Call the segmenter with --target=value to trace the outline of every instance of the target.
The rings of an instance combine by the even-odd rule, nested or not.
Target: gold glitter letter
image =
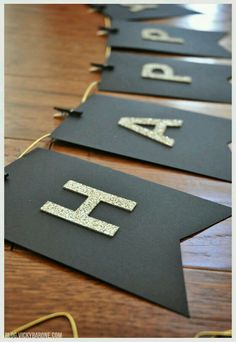
[[[107,193],[71,180],[69,180],[64,186],[65,189],[84,195],[88,197],[81,205],[78,209],[74,211],[70,209],[61,206],[52,202],[48,201],[41,207],[41,210],[45,212],[56,216],[66,220],[80,225],[87,228],[91,229],[109,236],[114,236],[117,231],[119,227],[103,221],[90,217],[89,215],[92,211],[100,202],[104,202],[117,207],[124,209],[128,211],[133,211],[137,203],[133,201]]]
[[[144,65],[142,69],[141,76],[144,78],[148,78],[160,80],[175,82],[187,83],[191,83],[192,82],[192,78],[188,76],[183,76],[175,75],[174,72],[173,68],[168,65],[164,64],[150,63]]]
[[[141,35],[142,39],[146,40],[157,41],[167,43],[172,43],[183,44],[184,42],[184,40],[182,38],[172,37],[165,31],[160,29],[147,28],[142,30]]]
[[[123,117],[119,120],[118,124],[135,132],[145,136],[158,142],[168,146],[171,147],[173,146],[175,142],[174,139],[170,138],[169,137],[164,135],[165,131],[168,126],[171,127],[181,127],[183,123],[183,121],[174,119],[170,120],[158,119],[151,118],[131,117]],[[150,125],[155,126],[153,130],[148,129],[140,126],[141,125]]]
[[[128,7],[130,12],[138,12],[148,9],[156,8],[160,6],[157,4],[152,4],[154,5],[148,4],[150,5],[134,4],[121,4],[121,6]]]

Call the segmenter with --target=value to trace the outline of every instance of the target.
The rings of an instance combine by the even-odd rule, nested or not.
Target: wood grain
[[[231,220],[229,219],[181,243],[181,249],[191,318],[188,319],[115,288],[18,247],[11,250],[10,244],[5,244],[5,328],[6,332],[39,316],[56,311],[69,311],[77,320],[80,337],[191,337],[201,330],[230,329],[231,322]],[[40,136],[51,131],[60,124],[60,120],[53,117],[53,106],[60,106],[72,108],[78,106],[85,90],[89,83],[100,78],[99,74],[89,73],[90,62],[104,62],[106,38],[96,36],[97,27],[105,23],[102,15],[88,12],[88,5],[42,5],[5,5],[5,95],[5,164],[14,161],[24,149]],[[52,145],[52,150],[71,155],[93,162],[201,197],[222,204],[231,206],[231,184],[188,173],[114,156],[104,153],[57,143]],[[206,30],[231,30],[231,5],[186,5],[203,13],[200,14],[161,20],[157,22],[188,28]],[[109,95],[150,101],[163,105],[225,118],[231,118],[231,105],[152,97],[105,93]],[[64,318],[53,320],[33,329],[35,331],[56,331],[63,332],[63,336],[71,336],[70,328]],[[207,59],[173,56],[185,60],[205,61],[209,63],[231,63],[223,59]],[[219,43],[227,48],[231,49],[231,35],[229,34]],[[48,148],[49,138],[37,146]]]
[[[131,336],[142,337],[175,336],[192,336],[200,330],[229,329],[231,314],[231,273],[196,270],[185,270],[184,274],[191,318],[186,318],[174,313],[99,281],[39,256],[23,250],[6,251],[6,260],[5,284],[9,284],[5,290],[5,310],[6,332],[33,319],[50,312],[63,311],[68,311],[75,317],[81,337],[124,337]],[[69,336],[70,330],[62,318],[35,328],[34,331],[62,331],[64,336]],[[12,312],[15,312],[14,321],[12,319]]]

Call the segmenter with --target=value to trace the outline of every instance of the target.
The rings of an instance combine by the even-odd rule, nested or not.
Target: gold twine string
[[[81,103],[82,104],[86,101],[93,88],[95,88],[99,83],[99,81],[95,81],[91,83],[90,83],[88,87],[86,89],[84,93],[82,98]]]
[[[72,330],[73,336],[74,338],[78,338],[78,332],[76,324],[74,319],[70,313],[64,312],[57,312],[44,316],[43,316],[35,320],[25,324],[19,327],[8,333],[7,333],[5,337],[14,337],[21,332],[22,332],[30,328],[48,320],[59,317],[66,317],[69,321]]]
[[[18,156],[18,159],[21,158],[28,152],[36,145],[41,141],[46,138],[50,136],[51,134],[52,133],[48,133],[44,135],[36,140],[28,147]]]
[[[202,331],[195,335],[195,338],[212,337],[232,337],[232,330],[227,330],[225,331]]]
[[[110,56],[111,52],[111,47],[110,46],[106,46],[105,53],[105,57],[107,60]]]
[[[110,18],[105,16],[104,19],[104,23],[106,28],[111,28],[111,22]]]
[[[91,82],[88,86],[84,92],[83,96],[82,97],[80,104],[84,104],[82,103],[86,102],[87,98],[88,98],[90,93],[91,93],[92,89],[96,87],[99,83],[99,81],[93,81],[95,82]],[[60,118],[64,116],[62,113],[57,112],[52,115],[56,118]],[[73,112],[73,109],[71,109],[71,112]]]
[[[111,26],[111,22],[110,18],[105,16],[104,19],[104,23],[106,28],[110,28]],[[105,53],[105,58],[108,59],[111,53],[111,48],[110,46],[106,46]]]

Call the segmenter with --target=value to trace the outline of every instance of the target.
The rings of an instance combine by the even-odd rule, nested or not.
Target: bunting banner
[[[230,52],[219,45],[219,42],[228,32],[214,32],[200,31],[174,27],[170,26],[145,23],[135,23],[123,21],[112,21],[112,28],[101,28],[99,32],[105,34],[109,34],[107,45],[113,48],[140,50],[186,55],[208,57],[216,57],[231,58],[231,52]]]
[[[91,5],[93,9],[94,9],[102,13],[106,16],[113,19],[134,20],[159,19],[178,16],[197,14],[199,14],[199,12],[191,10],[179,5],[171,4],[170,5],[166,4],[107,4],[101,5]]]
[[[139,94],[157,96],[163,96],[177,98],[207,101],[227,103],[231,103],[231,66],[210,64],[197,63],[182,61],[172,58],[164,58],[145,55],[139,55],[127,53],[112,52],[105,65],[95,64],[102,73],[102,79],[99,85],[99,90],[106,91]]]
[[[5,194],[5,239],[68,266],[92,276],[186,316],[189,316],[181,259],[180,240],[193,235],[231,216],[231,208],[202,199],[197,197],[153,183],[91,163],[72,157],[46,150],[37,148],[6,167]]]
[[[152,163],[199,174],[231,182],[231,152],[228,145],[231,141],[231,120],[224,119],[162,106],[148,102],[128,100],[116,97],[100,95],[92,95],[85,103],[75,109],[51,134],[53,139],[103,151]]]

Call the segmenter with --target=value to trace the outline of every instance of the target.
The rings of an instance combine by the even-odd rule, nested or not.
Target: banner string
[[[90,83],[88,87],[86,89],[82,98],[81,103],[82,105],[85,101],[86,102],[87,99],[89,95],[93,89],[94,88],[99,84],[99,81],[95,81],[91,83]]]
[[[74,338],[78,338],[78,332],[76,324],[74,319],[70,313],[66,312],[58,312],[43,316],[35,320],[25,324],[21,326],[6,334],[5,337],[14,337],[21,332],[22,332],[30,328],[48,320],[59,317],[66,317],[69,321],[72,330],[73,336]]]
[[[105,16],[104,19],[105,27],[107,28],[111,28],[111,19],[109,17]]]
[[[232,337],[232,330],[228,330],[224,331],[202,331],[198,333],[193,337],[197,338],[212,337]]]
[[[104,21],[105,27],[110,28],[111,28],[111,22],[110,18],[105,16],[104,19]],[[107,45],[106,44],[105,54],[105,58],[108,59],[111,53],[111,47]]]
[[[105,53],[105,57],[107,60],[110,56],[111,52],[111,47],[110,46],[106,46]]]
[[[51,135],[51,133],[48,133],[44,135],[37,139],[21,153],[18,157],[18,159],[22,158],[25,154],[29,152],[32,148],[44,139],[50,137]],[[90,94],[94,87],[95,88],[99,83],[99,81],[94,81],[93,83],[92,81],[86,89],[84,93],[82,98],[81,103],[82,105],[87,100]],[[51,145],[51,143],[49,148],[50,150]]]
[[[44,135],[36,140],[21,153],[18,157],[18,159],[22,158],[25,154],[31,150],[34,146],[44,139],[50,136],[51,134],[52,133],[48,133]]]

